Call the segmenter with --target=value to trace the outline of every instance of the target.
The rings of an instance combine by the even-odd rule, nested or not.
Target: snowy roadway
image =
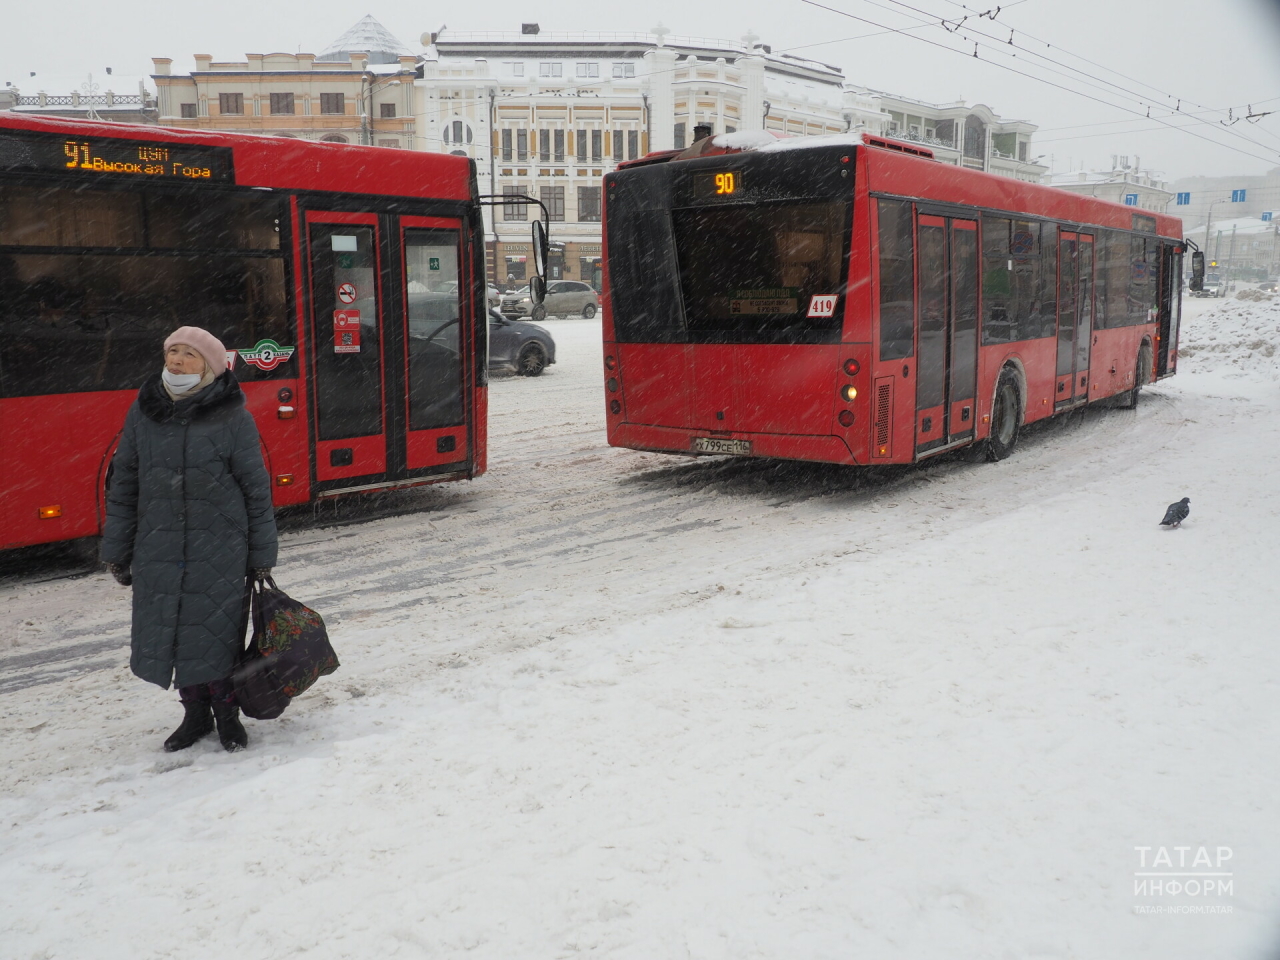
[[[128,595],[103,574],[66,580],[47,570],[0,585],[0,956],[20,958],[305,957],[706,958],[1275,956],[1280,882],[1277,578],[1280,574],[1280,368],[1235,331],[1244,316],[1235,304],[1188,303],[1186,372],[1145,392],[1138,411],[1094,410],[1027,432],[1013,458],[996,465],[960,460],[875,472],[758,461],[694,460],[609,449],[603,431],[598,321],[551,321],[560,360],[541,379],[499,379],[491,389],[490,472],[478,481],[416,490],[378,505],[286,518],[278,582],[325,613],[344,665],[273,722],[249,723],[250,751],[227,756],[213,739],[173,756],[158,747],[179,717],[175,698],[132,678],[127,667]],[[1230,891],[1136,894],[1137,872],[1229,873]],[[1175,532],[1156,526],[1166,503],[1190,495],[1192,518]],[[1276,303],[1248,306],[1264,340],[1280,312]]]

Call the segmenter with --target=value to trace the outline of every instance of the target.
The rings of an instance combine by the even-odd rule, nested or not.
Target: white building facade
[[[460,153],[477,160],[481,193],[533,196],[547,205],[552,221],[551,277],[583,280],[599,287],[601,252],[601,178],[619,163],[653,151],[690,146],[700,126],[715,134],[762,127],[795,136],[862,130],[881,134],[886,119],[873,98],[847,89],[840,69],[804,59],[774,54],[750,34],[739,42],[673,37],[660,28],[647,34],[443,33],[428,48],[418,89],[418,143],[423,149]],[[537,206],[513,203],[490,208],[486,218],[490,274],[499,283],[519,283],[532,272],[529,230]]]
[[[1177,212],[1168,207],[1175,194],[1168,188],[1167,183],[1152,173],[1118,161],[1112,170],[1105,172],[1075,171],[1051,174],[1044,179],[1047,184],[1076,193],[1160,213]]]

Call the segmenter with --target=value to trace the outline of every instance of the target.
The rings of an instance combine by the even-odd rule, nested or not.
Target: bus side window
[[[983,266],[982,293],[985,313],[982,329],[982,343],[987,344],[1009,342],[1016,338],[1013,334],[1015,307],[1013,300],[1013,273],[1009,247],[1010,220],[1006,218],[982,217]]]
[[[912,356],[914,351],[914,261],[912,205],[907,201],[878,200],[878,225],[880,306],[880,360],[897,360]]]

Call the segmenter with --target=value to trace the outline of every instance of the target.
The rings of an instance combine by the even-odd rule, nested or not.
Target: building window
[[[541,186],[540,191],[540,199],[547,208],[550,221],[561,222],[565,221],[565,188],[561,186]]]
[[[295,113],[295,99],[293,93],[270,93],[270,113],[273,115],[291,115]]]
[[[525,64],[522,62],[509,62],[504,65],[508,68],[508,71],[511,76],[522,77],[525,75]]]
[[[577,76],[581,78],[594,78],[599,77],[599,63],[577,63],[576,68]]]
[[[588,135],[586,130],[578,130],[575,136],[575,140],[577,159],[579,163],[587,163],[587,151]]]
[[[340,115],[345,113],[344,93],[320,93],[320,99],[321,113],[329,115]]]
[[[565,130],[554,130],[554,162],[563,163],[565,159]]]
[[[242,93],[221,93],[219,96],[219,112],[223,115],[244,115],[244,98]]]
[[[563,76],[563,64],[559,62],[543,62],[539,64],[539,77],[559,77]]]
[[[339,134],[331,134],[333,135],[328,135],[321,138],[321,142],[338,143],[342,143],[344,144],[349,142],[348,138]]]
[[[1028,145],[1026,141],[1018,141],[1017,146],[1017,159],[1022,162],[1026,162],[1028,158]]]
[[[456,144],[471,143],[473,139],[473,132],[471,127],[459,119],[445,124],[443,139],[446,144]]]
[[[503,207],[503,221],[527,221],[527,203],[504,202]],[[518,185],[504,185],[503,190],[504,196],[509,197],[523,196],[525,193],[524,188]]]
[[[684,149],[686,146],[686,125],[683,121],[674,125],[674,145],[675,149]]]
[[[394,119],[397,115],[396,103],[380,103],[380,117],[384,119]]]
[[[529,136],[527,130],[521,129],[516,132],[517,161],[524,162],[529,159]]]
[[[392,148],[400,148],[400,141],[395,138],[382,138],[377,140],[377,144],[379,147]]]
[[[182,103],[180,106],[180,116],[185,119],[197,118],[197,103]]]
[[[612,66],[612,74],[613,78],[633,78],[635,75],[635,65],[627,63],[614,63]]]
[[[512,138],[512,130],[504,128],[501,132],[501,157],[504,162],[509,162],[513,159]]]
[[[599,130],[590,130],[591,144],[591,162],[598,164],[602,162],[603,156],[603,132]]]
[[[639,155],[639,131],[632,130],[627,133],[628,141],[627,159],[637,159]]]
[[[550,162],[551,158],[551,131],[544,129],[539,131],[539,160],[542,162]]]
[[[613,131],[612,158],[615,163],[622,160],[624,155],[624,131],[620,130]]]
[[[601,220],[601,188],[596,186],[578,187],[578,220],[584,222],[597,222]]]

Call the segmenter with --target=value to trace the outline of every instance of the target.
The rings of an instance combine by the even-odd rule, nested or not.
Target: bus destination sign
[[[10,130],[0,134],[0,172],[21,171],[61,174],[79,178],[116,177],[145,180],[234,183],[232,149],[176,143],[128,140],[99,137],[53,137]]]
[[[693,174],[693,191],[695,198],[702,199],[731,197],[739,193],[742,188],[742,174],[737,171],[715,171]]]

